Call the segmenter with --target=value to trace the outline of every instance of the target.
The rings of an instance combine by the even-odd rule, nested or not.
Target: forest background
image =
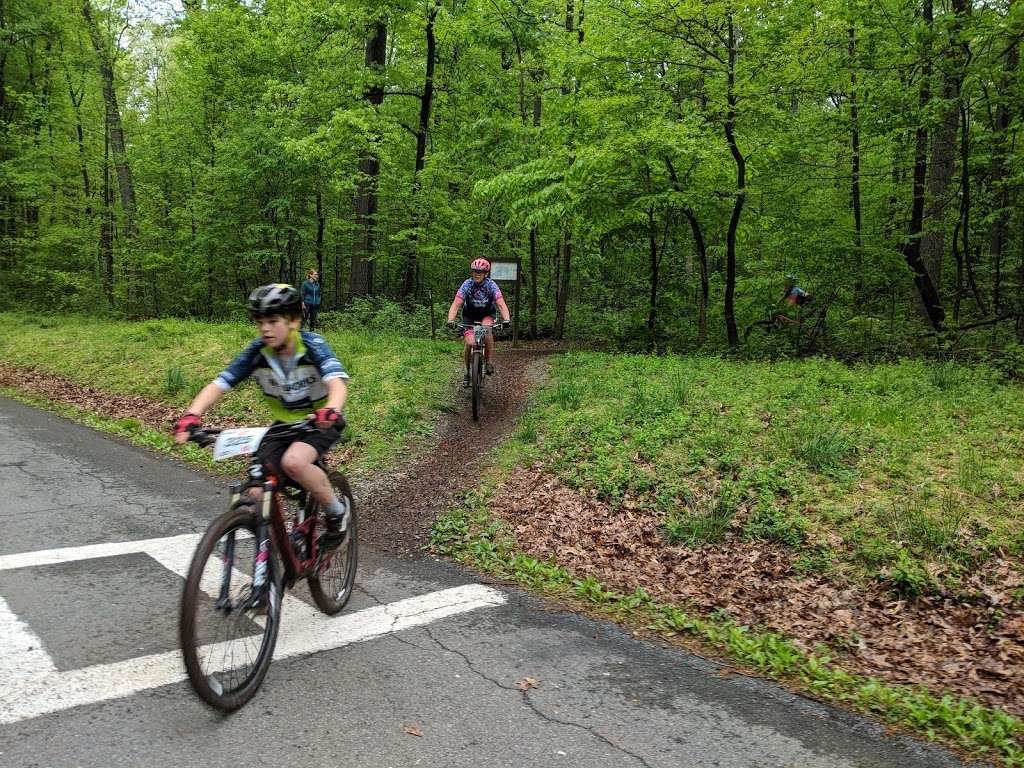
[[[328,311],[359,301],[446,304],[474,256],[520,263],[518,328],[524,336],[583,339],[620,349],[690,350],[741,346],[743,331],[781,297],[783,274],[793,273],[830,317],[820,350],[848,358],[958,348],[1024,368],[1024,227],[1020,48],[1024,11],[1020,0],[768,0],[757,2],[678,0],[237,0],[0,0],[0,284],[9,305],[137,318],[168,315],[220,318],[237,315],[250,288],[273,279],[300,283],[309,267],[320,268]]]

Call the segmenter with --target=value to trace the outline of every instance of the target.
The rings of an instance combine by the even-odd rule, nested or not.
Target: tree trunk
[[[987,312],[983,299],[977,286],[971,265],[970,250],[970,217],[972,200],[971,195],[970,170],[970,124],[966,105],[962,105],[960,110],[961,116],[961,135],[960,148],[961,180],[960,184],[961,194],[960,214],[953,237],[953,250],[957,271],[957,286],[954,304],[954,322],[959,322],[960,306],[964,290],[965,265],[966,267],[966,280],[980,311],[983,315]]]
[[[537,309],[538,301],[538,265],[537,230],[535,225],[530,230],[529,239],[530,249],[530,335],[533,340],[538,339]]]
[[[316,259],[318,276],[322,285],[325,281],[324,276],[324,247],[325,217],[322,202],[322,193],[319,179],[315,191],[315,207],[317,226],[315,244],[315,255]]]
[[[565,229],[563,240],[562,256],[559,266],[559,272],[558,287],[556,297],[556,311],[553,334],[556,340],[561,340],[564,334],[570,287],[572,244],[571,234]]]
[[[852,152],[851,163],[851,202],[854,220],[854,246],[855,250],[854,265],[855,274],[854,285],[854,303],[857,304],[863,291],[862,211],[861,202],[860,175],[860,142],[856,61],[856,32],[852,23],[848,30],[848,51],[850,62],[850,78],[851,82],[850,105],[851,147]]]
[[[113,309],[114,303],[113,227],[113,204],[111,191],[109,165],[110,145],[108,130],[104,130],[104,141],[103,184],[102,192],[104,209],[101,221],[99,243],[100,261],[102,270],[104,291],[109,308]]]
[[[84,138],[84,131],[81,108],[85,93],[84,82],[80,88],[76,89],[72,80],[70,68],[65,60],[64,65],[69,97],[75,115],[76,125],[75,123],[81,175],[83,182],[83,191],[85,203],[84,211],[87,218],[91,218],[91,209],[92,191],[87,162],[87,155]]]
[[[946,76],[943,86],[943,99],[948,101],[942,121],[932,140],[930,167],[928,177],[928,191],[923,234],[921,238],[921,257],[936,292],[941,296],[943,280],[943,261],[945,253],[945,211],[950,202],[949,186],[952,179],[956,149],[957,128],[959,119],[959,108],[957,101],[960,93],[952,74]]]
[[[537,339],[538,335],[537,308],[539,288],[537,248],[537,229],[535,225],[530,229],[530,333],[532,339]],[[542,112],[542,95],[540,91],[534,94],[533,108],[533,124],[535,128],[539,128],[541,124]]]
[[[545,288],[545,303],[550,305],[552,292],[554,295],[554,302],[557,306],[560,283],[561,254],[562,246],[562,239],[560,236],[555,243],[554,253],[552,259],[552,266],[549,272],[549,279],[546,283]]]
[[[700,276],[700,289],[698,309],[698,346],[702,346],[706,343],[707,335],[707,312],[709,300],[709,273],[705,239],[700,225],[694,210],[689,207],[684,207],[683,212],[690,226],[698,259]],[[673,164],[667,156],[664,160],[674,187],[677,192],[682,192],[682,187],[677,175]]]
[[[738,148],[734,132],[736,115],[735,71],[737,56],[737,43],[731,8],[727,16],[728,31],[727,115],[724,127],[726,138],[736,166],[736,190],[733,208],[727,232],[727,243],[726,284],[724,308],[729,346],[734,348],[739,346],[739,337],[736,324],[734,302],[736,278],[736,235],[746,195],[745,184],[745,158]]]
[[[689,222],[697,251],[700,274],[700,292],[698,310],[698,346],[703,346],[707,339],[707,312],[709,300],[709,274],[705,240],[699,223],[693,210],[685,207],[683,211]]]
[[[993,273],[993,312],[999,316],[1002,305],[1002,262],[1007,243],[1007,235],[1010,213],[1010,190],[1007,176],[1008,132],[1013,116],[1009,105],[1016,103],[1014,83],[1019,59],[1019,42],[1013,39],[1005,54],[1003,70],[999,84],[999,100],[993,128],[993,148],[990,169],[991,183],[996,199],[996,214],[990,245]],[[1014,2],[1010,1],[1007,15],[1012,14]],[[1020,233],[1023,241],[1024,233]]]
[[[418,232],[418,214],[416,210],[416,202],[421,183],[421,173],[424,167],[429,125],[433,101],[436,55],[435,22],[440,7],[439,0],[431,0],[428,8],[425,33],[427,46],[424,83],[420,102],[419,119],[416,131],[416,142],[411,201],[413,218],[403,281],[402,297],[407,298],[416,292]]]
[[[648,340],[648,349],[653,351],[656,347],[656,331],[658,291],[661,257],[659,253],[653,208],[647,208],[650,274],[649,309],[647,320]]]
[[[124,234],[126,240],[131,240],[135,234],[136,201],[133,179],[126,152],[125,137],[115,87],[113,69],[113,57],[101,36],[99,28],[92,15],[91,0],[83,0],[82,11],[97,58],[102,87],[111,150],[117,176],[123,213],[125,217]]]
[[[921,245],[925,199],[925,185],[927,170],[928,129],[923,123],[928,106],[931,100],[930,81],[931,75],[930,52],[927,48],[924,52],[919,95],[919,124],[916,130],[912,209],[907,241],[903,248],[905,260],[914,274],[914,280],[925,311],[934,330],[941,331],[945,320],[945,313],[938,293],[921,256]],[[932,0],[923,0],[923,17],[930,27],[933,21]]]
[[[955,165],[957,131],[960,120],[961,85],[964,78],[964,71],[970,54],[966,47],[954,42],[964,17],[969,11],[969,0],[953,0],[952,5],[957,18],[949,33],[949,43],[943,58],[943,99],[947,102],[941,125],[933,137],[932,152],[928,181],[928,201],[925,216],[925,230],[921,240],[921,258],[932,282],[936,294],[941,298],[943,281],[943,264],[945,253],[945,211],[950,202],[950,185]]]
[[[365,296],[373,293],[375,280],[375,228],[378,205],[377,188],[379,173],[379,159],[372,150],[360,159],[356,195],[356,222],[358,231],[353,251],[350,278],[350,294],[354,296]],[[365,66],[371,71],[372,81],[364,93],[364,98],[375,110],[383,102],[384,90],[382,79],[386,56],[387,33],[385,24],[379,21],[374,24],[373,34],[367,41],[365,51]]]

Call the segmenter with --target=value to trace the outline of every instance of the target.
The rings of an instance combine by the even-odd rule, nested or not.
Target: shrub
[[[682,543],[690,547],[695,547],[719,541],[723,537],[738,509],[741,499],[741,489],[732,483],[723,483],[717,494],[706,501],[695,509],[671,513],[667,518],[664,525],[669,544]]]
[[[916,559],[904,548],[899,548],[895,562],[882,571],[882,580],[890,586],[899,596],[910,599],[936,591],[937,587],[928,571],[920,561]]]
[[[163,387],[164,394],[171,396],[178,394],[188,386],[188,381],[180,366],[177,363],[168,368],[165,372]]]

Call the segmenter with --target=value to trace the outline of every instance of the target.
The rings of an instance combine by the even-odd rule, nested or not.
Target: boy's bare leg
[[[325,472],[315,465],[317,450],[306,443],[294,442],[285,452],[282,458],[282,468],[290,477],[301,485],[324,509],[327,526],[327,532],[321,540],[323,546],[331,548],[340,543],[349,523],[349,509],[336,495]]]
[[[313,463],[317,460],[317,450],[306,443],[296,442],[291,444],[282,457],[282,469],[312,495],[325,509],[335,497],[333,489],[325,473]]]

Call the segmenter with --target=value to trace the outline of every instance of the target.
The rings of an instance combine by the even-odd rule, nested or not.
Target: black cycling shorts
[[[497,314],[497,307],[493,304],[483,307],[474,307],[464,303],[462,313],[463,319],[466,324],[470,324],[479,322],[488,317],[496,318]]]
[[[341,439],[341,432],[337,427],[333,426],[296,437],[289,437],[276,440],[272,438],[268,441],[264,441],[259,448],[258,455],[265,469],[282,477],[289,479],[281,468],[281,460],[283,455],[292,443],[298,442],[305,443],[313,447],[317,452],[317,456],[321,457]]]

